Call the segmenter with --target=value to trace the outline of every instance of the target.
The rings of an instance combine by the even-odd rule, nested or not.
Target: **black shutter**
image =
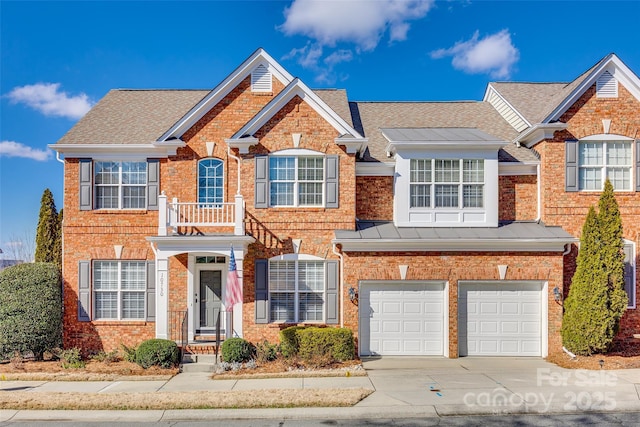
[[[78,320],[84,322],[91,320],[90,313],[91,300],[90,273],[90,261],[79,261],[78,265],[79,269],[78,282]]]
[[[92,159],[80,159],[79,162],[79,210],[92,210],[92,188],[93,184],[92,180],[93,176],[92,171]]]
[[[255,261],[255,322],[258,324],[265,324],[269,322],[269,311],[268,288],[268,260],[264,259],[259,259]]]
[[[254,208],[267,208],[269,203],[268,180],[268,156],[257,156],[255,159],[255,193]]]
[[[634,275],[634,271],[633,246],[629,244],[624,246],[624,253],[625,257],[624,262],[624,274],[625,290],[628,296],[628,306],[631,307],[635,306],[635,288]]]
[[[326,190],[325,194],[326,200],[326,208],[339,208],[339,155],[327,155],[325,160],[326,164],[325,166],[326,176]]]
[[[326,262],[325,268],[327,289],[326,290],[326,324],[339,324],[339,262],[335,260],[331,260]]]
[[[155,321],[156,315],[156,296],[155,291],[156,287],[155,266],[155,261],[147,261],[146,266],[147,281],[146,286],[146,321]]]
[[[149,159],[147,162],[147,210],[158,210],[159,208],[158,200],[159,190],[159,175],[160,177],[159,168],[160,163],[158,159]]]
[[[567,140],[565,143],[565,191],[570,192],[575,192],[579,190],[579,184],[578,153],[579,144],[577,140]]]

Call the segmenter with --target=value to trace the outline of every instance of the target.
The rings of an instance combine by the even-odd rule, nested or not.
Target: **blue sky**
[[[1,50],[0,93],[0,243],[5,259],[18,252],[28,235],[34,236],[43,189],[52,189],[58,209],[63,207],[63,167],[47,147],[62,137],[86,111],[112,88],[213,88],[259,46],[264,48],[293,75],[313,88],[332,87],[346,88],[350,100],[480,100],[489,81],[571,81],[611,51],[616,53],[636,74],[640,73],[639,23],[640,1],[451,1],[411,0],[337,1],[307,0],[283,1],[199,1],[189,2],[125,1],[15,2],[1,0],[0,5]]]

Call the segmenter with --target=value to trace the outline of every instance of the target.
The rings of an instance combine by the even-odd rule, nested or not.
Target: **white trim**
[[[513,142],[518,146],[523,143],[527,149],[546,139],[552,139],[556,131],[564,130],[569,126],[565,123],[558,122],[556,123],[547,123],[549,124],[540,123],[536,124],[532,127],[526,130],[516,137]]]
[[[269,156],[319,156],[326,157],[325,153],[313,150],[305,149],[293,148],[291,149],[285,149],[269,153]]]
[[[355,173],[356,177],[361,176],[395,176],[395,162],[356,162]]]
[[[239,148],[244,150],[248,150],[248,145],[255,145],[258,141],[253,135],[261,128],[294,97],[298,96],[309,105],[338,132],[340,136],[347,135],[347,137],[333,139],[336,144],[345,145],[352,147],[355,141],[360,148],[365,147],[367,139],[364,138],[333,110],[319,97],[304,84],[300,79],[296,78],[274,98],[266,105],[248,122],[230,138],[224,141],[233,148]],[[349,134],[354,138],[348,138]],[[248,137],[252,139],[244,139]]]
[[[636,99],[640,100],[640,79],[613,53],[603,59],[596,69],[576,88],[572,91],[570,95],[563,100],[541,123],[548,123],[558,120],[568,109],[572,105],[583,95],[586,90],[595,84],[598,77],[606,70],[610,71],[614,78],[626,88]]]
[[[499,167],[498,174],[500,176],[519,176],[536,175],[539,162],[535,163],[521,162],[498,162],[498,169]]]
[[[159,138],[159,141],[164,141],[174,137],[180,137],[209,111],[216,105],[241,82],[248,77],[256,66],[261,64],[265,65],[274,77],[275,77],[285,86],[293,80],[292,76],[263,49],[259,48],[217,86],[181,119]]]
[[[177,149],[187,146],[183,141],[178,139],[165,142],[154,142],[146,144],[126,144],[118,143],[110,144],[106,143],[98,144],[49,144],[48,148],[65,155],[65,158],[88,158],[101,159],[106,157],[111,158],[117,157],[122,159],[139,158],[165,158],[177,154]]]
[[[483,102],[489,103],[492,107],[498,111],[494,104],[490,100],[491,94],[494,94],[512,110],[512,111],[526,126],[531,127],[532,125],[507,99],[503,97],[497,89],[493,87],[492,83],[489,83],[486,90],[483,98]],[[514,129],[519,130],[501,114],[498,112]]]
[[[268,261],[296,261],[300,260],[307,261],[325,261],[327,259],[316,256],[308,254],[297,254],[293,253],[291,254],[284,254],[275,256],[268,259]]]
[[[595,135],[590,135],[579,139],[579,141],[634,141],[634,138],[627,137],[622,135],[612,134],[593,134]]]

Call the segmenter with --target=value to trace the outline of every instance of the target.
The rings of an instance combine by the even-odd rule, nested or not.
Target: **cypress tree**
[[[599,211],[597,215],[594,207],[590,207],[582,232],[576,270],[573,277],[568,297],[564,302],[564,313],[562,329],[563,344],[572,352],[582,355],[588,355],[607,351],[617,331],[620,319],[626,308],[627,298],[624,289],[624,261],[621,219],[611,184],[607,181],[599,202]]]
[[[59,263],[61,255],[59,254],[60,247],[59,243],[60,239],[60,224],[53,196],[48,187],[43,193],[41,200],[41,205],[39,215],[39,219],[36,234],[36,241],[35,262],[50,262]]]

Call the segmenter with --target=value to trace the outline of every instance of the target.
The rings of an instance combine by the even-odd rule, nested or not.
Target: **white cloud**
[[[45,150],[35,149],[18,142],[5,140],[0,142],[0,157],[18,157],[32,159],[38,161],[48,161],[52,156],[51,150]]]
[[[65,92],[60,90],[60,83],[39,83],[35,84],[16,87],[7,95],[12,103],[22,103],[48,116],[63,117],[74,119],[79,119],[92,107],[93,103],[86,94],[82,93],[74,96],[70,96]]]
[[[364,51],[374,50],[384,33],[388,28],[390,41],[398,41],[405,40],[409,26],[407,21],[423,18],[434,4],[434,0],[379,0],[375,1],[365,0],[335,1],[313,0],[294,0],[290,7],[284,10],[286,21],[279,27],[286,35],[305,35],[315,40],[322,45],[334,47],[337,42],[347,42],[355,44]]]
[[[335,80],[333,68],[336,64],[352,60],[354,53],[373,51],[387,31],[390,43],[405,40],[410,27],[409,21],[422,19],[434,5],[435,0],[360,0],[338,1],[316,0],[294,0],[290,6],[284,10],[285,22],[278,28],[288,36],[301,35],[312,39],[304,47],[292,50],[284,59],[298,58],[297,62],[304,67],[313,70],[317,73],[316,81],[328,81]],[[335,48],[338,43],[354,44],[353,49],[341,49],[330,54],[321,62],[324,47]]]
[[[431,52],[431,57],[435,59],[452,56],[452,64],[455,68],[465,72],[474,74],[479,73],[488,73],[495,78],[508,78],[512,72],[512,68],[519,59],[519,50],[513,45],[509,31],[506,29],[492,35],[487,36],[483,38],[479,38],[479,31],[475,32],[472,38],[466,41],[457,42],[453,47],[446,49],[441,49]]]

